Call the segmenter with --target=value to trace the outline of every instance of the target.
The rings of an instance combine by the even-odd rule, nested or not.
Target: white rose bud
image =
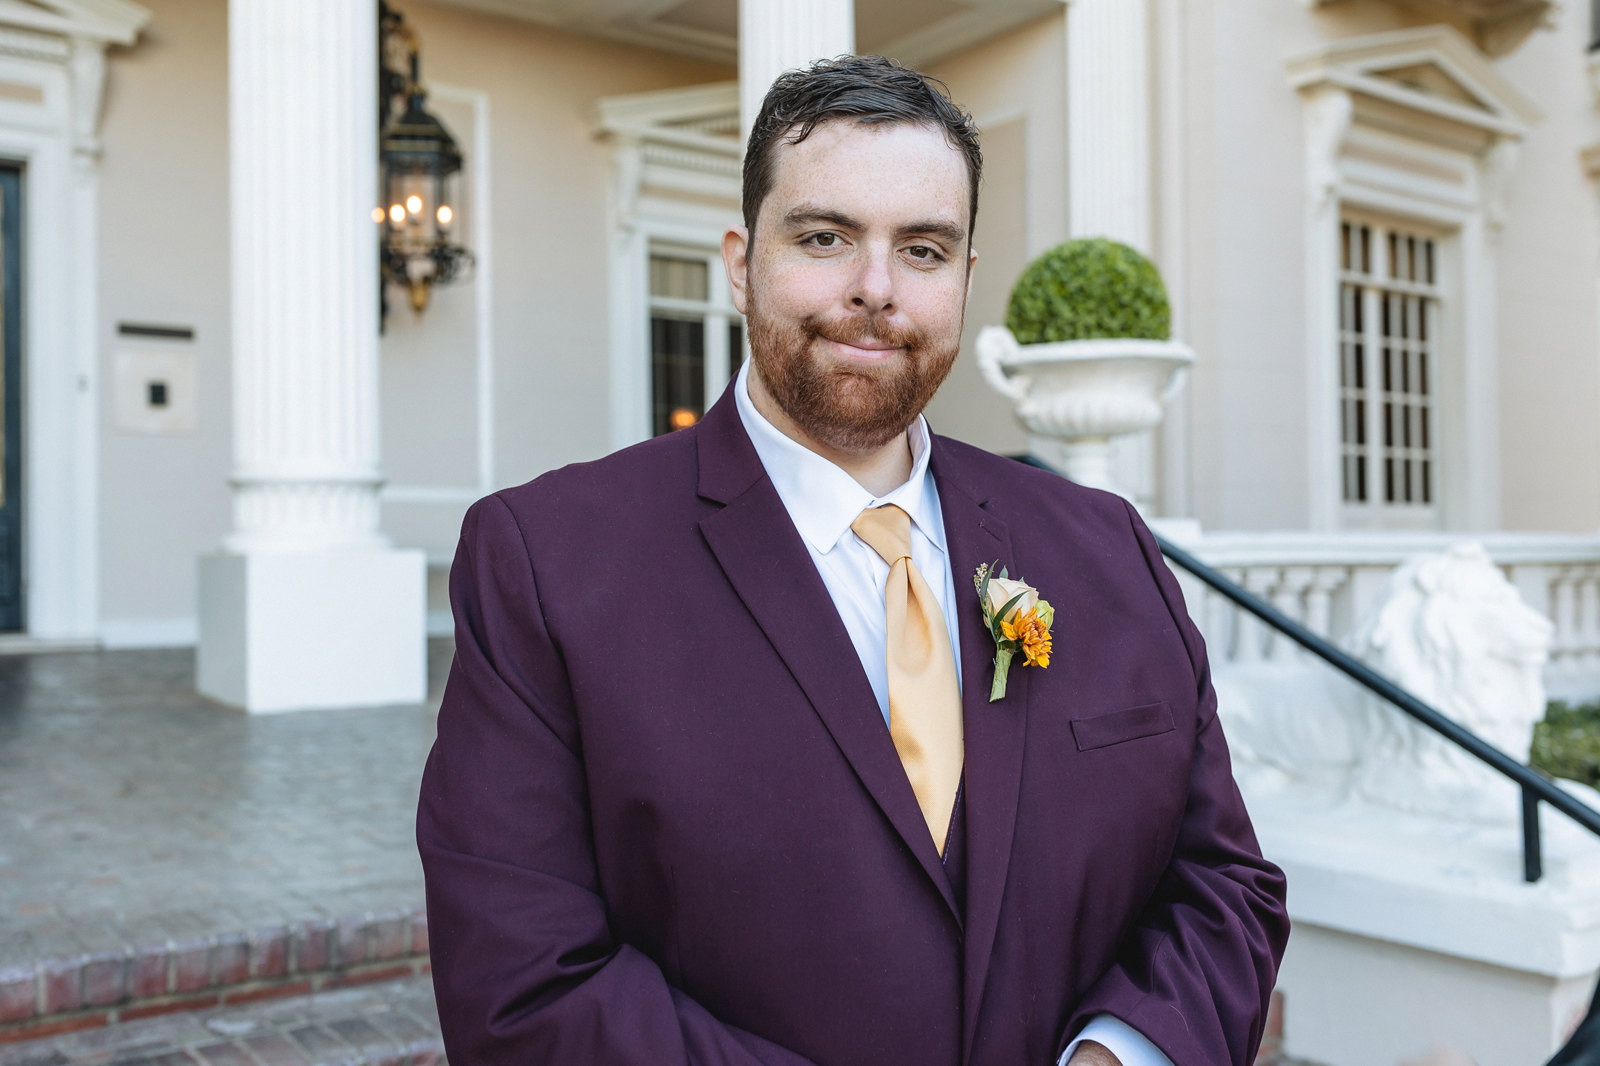
[[[987,587],[988,606],[991,614],[997,614],[1009,601],[1020,593],[1024,595],[1012,610],[1012,614],[1001,621],[1013,620],[1018,613],[1025,615],[1033,610],[1039,599],[1037,590],[1020,581],[991,577]]]

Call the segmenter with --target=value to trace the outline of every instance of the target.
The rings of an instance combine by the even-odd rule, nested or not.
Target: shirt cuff
[[[1059,1060],[1059,1066],[1065,1066],[1080,1042],[1090,1040],[1099,1043],[1112,1053],[1123,1066],[1173,1066],[1171,1060],[1145,1036],[1121,1020],[1109,1014],[1098,1014],[1093,1017],[1067,1047]]]

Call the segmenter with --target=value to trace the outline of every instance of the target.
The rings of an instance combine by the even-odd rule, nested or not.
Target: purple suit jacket
[[[958,599],[965,717],[966,901],[958,906],[857,655],[825,587],[726,394],[697,426],[493,495],[469,510],[451,577],[458,645],[422,787],[417,835],[426,875],[434,980],[448,1057],[460,1066],[539,1063],[728,1066],[1048,1066],[1092,1014],[1109,1011],[1144,1033],[1179,1066],[1251,1063],[1288,930],[1282,873],[1262,858],[1231,773],[1202,642],[1149,533],[1124,500],[941,437],[931,447]],[[1033,582],[1057,609],[1050,667],[1013,667],[1005,699],[988,703],[993,653],[969,575],[994,559]]]

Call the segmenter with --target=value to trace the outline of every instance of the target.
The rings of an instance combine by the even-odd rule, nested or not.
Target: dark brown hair
[[[967,167],[970,193],[969,238],[976,219],[982,163],[978,132],[970,116],[951,101],[943,83],[881,56],[867,55],[815,61],[809,68],[782,73],[767,93],[751,131],[744,160],[742,209],[745,225],[753,237],[758,210],[774,184],[775,149],[780,138],[792,146],[805,140],[820,123],[837,119],[852,119],[863,124],[918,124],[943,132],[951,146],[963,154]]]

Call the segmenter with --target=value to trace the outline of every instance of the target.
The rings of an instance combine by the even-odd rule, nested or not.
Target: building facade
[[[377,232],[298,224],[291,163],[320,149],[323,125],[294,117],[268,141],[244,142],[240,78],[264,77],[274,33],[307,33],[333,50],[273,85],[339,86],[338,70],[372,71],[359,21],[315,27],[246,23],[255,4],[233,0],[5,0],[0,3],[0,233],[5,274],[5,482],[0,504],[0,623],[23,639],[140,646],[193,644],[202,612],[196,560],[240,540],[244,501],[275,477],[341,479],[391,544],[426,553],[430,631],[448,631],[443,581],[464,509],[479,495],[687,424],[713,402],[745,351],[715,250],[723,228],[738,221],[741,119],[790,50],[883,52],[941,78],[981,126],[987,163],[966,340],[1003,319],[1010,287],[1029,259],[1070,236],[1111,235],[1151,254],[1171,291],[1175,332],[1199,357],[1160,430],[1117,443],[1118,469],[1149,515],[1196,518],[1207,531],[1295,531],[1325,537],[1538,530],[1586,536],[1600,528],[1600,121],[1586,5],[1535,0],[877,0],[790,5],[778,0],[564,3],[553,0],[395,0],[419,42],[430,104],[464,152],[456,228],[476,267],[416,316],[396,297],[367,372],[341,348],[325,357],[240,336],[297,320],[270,296],[283,277],[325,293],[324,271]],[[929,413],[936,430],[1006,454],[1026,450],[1026,436],[965,353]],[[290,437],[362,437],[335,474],[254,474],[243,457],[283,412]],[[1573,627],[1600,629],[1600,574],[1574,585]],[[238,260],[252,206],[276,219],[260,256]],[[338,328],[376,337],[375,302],[361,297]],[[286,373],[312,383],[260,400]],[[303,114],[339,105],[324,92]]]

